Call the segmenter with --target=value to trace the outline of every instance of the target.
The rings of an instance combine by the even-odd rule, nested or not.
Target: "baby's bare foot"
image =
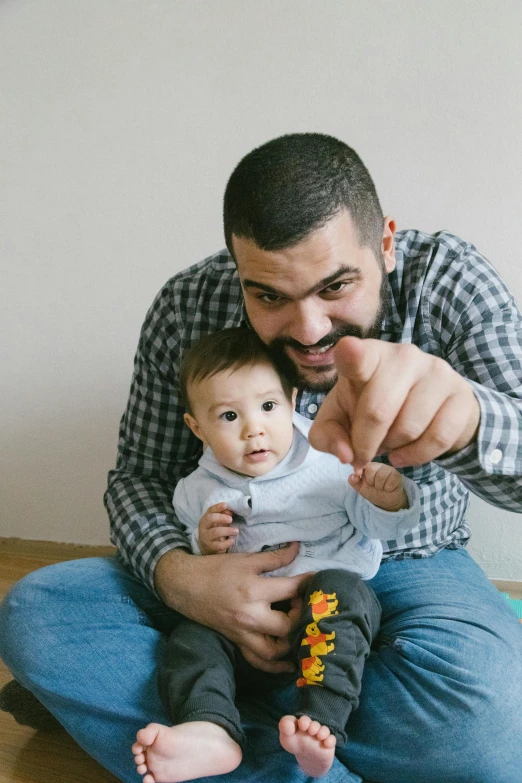
[[[293,716],[285,716],[279,721],[280,739],[282,747],[295,756],[303,772],[312,777],[320,777],[326,774],[330,768],[334,758],[336,739],[331,733],[327,726],[323,726],[317,721],[313,721],[307,716],[302,716],[298,719]]]
[[[233,771],[240,764],[242,757],[241,749],[224,728],[211,722],[197,721],[169,727],[154,722],[137,732],[137,741],[132,747],[138,774],[144,775],[142,783],[177,783],[211,775],[220,775]]]

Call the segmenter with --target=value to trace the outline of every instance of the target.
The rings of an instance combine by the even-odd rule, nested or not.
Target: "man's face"
[[[377,259],[370,247],[360,247],[357,233],[349,213],[345,209],[307,238],[292,247],[276,251],[261,250],[252,240],[233,236],[233,247],[247,312],[251,325],[265,343],[271,346],[293,373],[293,381],[299,388],[317,392],[328,391],[335,383],[336,373],[333,361],[333,348],[340,338],[347,335],[378,338],[387,306],[387,274],[395,268],[394,241],[395,223],[389,218],[385,218],[381,258]]]

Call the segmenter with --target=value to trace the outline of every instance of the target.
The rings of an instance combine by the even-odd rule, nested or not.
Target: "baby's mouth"
[[[254,450],[246,454],[246,458],[250,460],[255,462],[262,461],[267,458],[271,450],[263,449],[257,449],[259,450]]]

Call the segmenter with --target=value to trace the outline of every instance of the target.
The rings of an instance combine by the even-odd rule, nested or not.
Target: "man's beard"
[[[325,374],[326,367],[319,368],[309,367],[308,373],[317,374],[317,380],[312,379],[303,373],[286,352],[286,347],[293,347],[299,349],[313,346],[304,346],[291,338],[280,337],[275,339],[268,345],[274,360],[293,385],[301,391],[306,391],[316,393],[326,393],[336,384],[337,376],[325,378],[320,377]],[[334,329],[315,344],[313,349],[335,344],[344,336],[354,336],[360,338],[380,338],[383,319],[390,313],[391,293],[387,275],[383,271],[379,299],[379,307],[373,322],[366,330],[357,325],[347,323]]]

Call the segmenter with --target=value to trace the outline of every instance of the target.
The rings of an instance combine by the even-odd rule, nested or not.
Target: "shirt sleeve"
[[[125,563],[154,592],[154,568],[160,558],[171,549],[182,548],[190,551],[190,542],[174,512],[172,501],[175,486],[180,479],[195,469],[201,452],[200,443],[183,422],[184,410],[178,399],[177,374],[183,338],[180,326],[183,322],[170,286],[165,286],[154,301],[143,326],[135,359],[134,372],[127,407],[121,421],[116,468],[109,473],[108,486],[104,498],[110,521],[112,539]]]
[[[197,507],[201,496],[198,492],[196,477],[198,470],[178,482],[175,489],[173,500],[175,514],[189,538],[191,550],[193,554],[201,555],[201,551],[199,545],[199,522],[204,513]]]
[[[442,318],[442,333],[447,335],[443,356],[453,368],[469,381],[480,406],[480,424],[477,441],[458,453],[438,459],[437,463],[450,472],[455,473],[470,490],[483,499],[507,510],[522,512],[522,317],[509,291],[492,266],[471,246],[467,259],[467,274],[461,272],[452,282],[452,294],[445,297],[446,303]]]

